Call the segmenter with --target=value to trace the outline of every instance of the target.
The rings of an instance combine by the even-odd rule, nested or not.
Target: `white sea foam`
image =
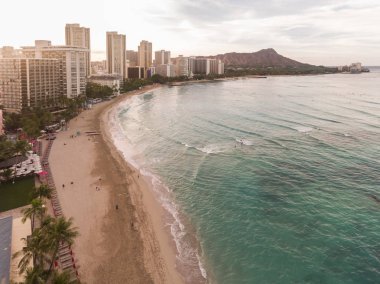
[[[196,147],[196,149],[202,152],[209,154],[214,154],[224,152],[228,149],[225,145],[214,144],[210,144],[203,147]]]
[[[235,139],[236,141],[237,142],[247,146],[251,146],[254,145],[254,142],[246,139],[244,138],[237,138]]]
[[[151,181],[153,191],[155,192],[159,202],[170,216],[170,220],[168,224],[177,250],[177,258],[183,265],[199,269],[199,274],[206,279],[207,275],[206,271],[201,261],[197,248],[190,244],[185,240],[187,233],[185,226],[181,220],[180,211],[172,199],[170,189],[155,175],[141,165],[134,157],[136,157],[136,153],[126,135],[121,124],[118,116],[121,111],[124,110],[128,102],[135,103],[137,102],[129,99],[115,107],[109,112],[109,129],[113,143],[127,161],[135,168],[139,170],[141,174]],[[220,151],[216,146],[210,145],[201,150],[211,153]],[[181,143],[188,147],[193,147],[185,143]]]
[[[300,126],[295,127],[293,128],[299,132],[304,133],[306,133],[310,132],[314,129],[312,127]]]

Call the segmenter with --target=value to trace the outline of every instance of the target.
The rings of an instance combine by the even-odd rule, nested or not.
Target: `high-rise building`
[[[128,78],[131,79],[141,79],[145,78],[145,74],[146,72],[145,68],[139,66],[135,66],[133,67],[129,67],[127,68],[128,74]]]
[[[141,41],[139,46],[138,49],[138,66],[145,67],[143,68],[148,69],[152,64],[152,43],[144,40],[142,41]]]
[[[168,64],[160,64],[162,65],[157,65],[155,69],[156,73],[156,74],[160,75],[164,77],[174,77],[175,75],[175,69],[174,65]]]
[[[221,60],[206,58],[195,58],[191,57],[189,60],[190,69],[193,74],[198,74],[207,75],[212,74],[219,75],[224,74],[224,65],[222,61]]]
[[[170,51],[160,50],[155,52],[155,66],[166,64],[171,64],[171,55]]]
[[[176,76],[191,76],[189,61],[189,58],[187,57],[183,57],[182,55],[178,55],[180,56],[178,57],[173,60],[174,62],[176,74]]]
[[[210,74],[218,74],[216,75],[224,74],[224,65],[221,60],[215,59],[210,59]]]
[[[137,66],[138,62],[138,52],[133,50],[127,50],[126,53],[126,59],[128,63],[129,68],[130,67],[134,67]]]
[[[109,74],[116,74],[120,75],[124,78],[128,77],[127,76],[126,67],[126,39],[125,35],[119,34],[116,32],[107,32],[106,35],[107,41],[106,39],[107,44],[106,48],[107,60],[107,69]]]
[[[59,89],[61,93],[69,98],[77,97],[79,95],[85,93],[86,85],[87,52],[89,51],[85,48],[68,46],[52,46],[50,41],[40,40],[35,40],[35,46],[29,47],[22,47],[22,53],[26,58],[45,59],[57,59],[59,66]]]
[[[0,58],[16,58],[21,57],[20,51],[15,49],[11,46],[2,46],[4,47],[0,48]]]
[[[4,134],[4,130],[3,119],[3,112],[1,108],[0,111],[0,136]],[[1,102],[0,100],[0,104],[1,106]]]
[[[65,31],[65,41],[67,46],[72,46],[81,47],[87,49],[88,49],[87,55],[86,76],[90,76],[91,72],[91,55],[90,34],[90,29],[88,28],[82,27],[81,28],[79,24],[66,24]]]
[[[61,93],[59,88],[60,82],[60,63],[58,59],[34,58],[4,58],[0,60],[0,99],[5,111],[14,112],[19,112],[23,109],[41,107],[50,107],[54,106],[58,103],[58,99]]]

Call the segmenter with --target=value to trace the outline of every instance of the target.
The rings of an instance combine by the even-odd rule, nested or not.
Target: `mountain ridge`
[[[279,54],[272,48],[267,48],[255,52],[247,53],[231,52],[223,54],[219,54],[214,56],[210,56],[209,58],[214,58],[222,60],[226,67],[242,67],[246,68],[259,67],[279,67],[284,68],[288,67],[297,68],[301,67],[314,66],[309,64],[304,63],[291,59]]]

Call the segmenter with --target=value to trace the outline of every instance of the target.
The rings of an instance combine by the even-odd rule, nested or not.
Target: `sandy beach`
[[[133,95],[143,93],[159,86],[155,85],[123,95],[112,101],[101,103],[83,112],[69,123],[69,129],[58,134],[53,146],[49,160],[64,215],[73,218],[80,235],[76,240],[73,250],[79,267],[80,280],[84,283],[184,283],[183,279],[175,268],[176,258],[176,252],[162,218],[163,210],[153,194],[148,184],[130,164],[126,163],[112,143],[108,129],[108,116],[112,106]],[[87,135],[86,131],[93,131],[100,135]]]

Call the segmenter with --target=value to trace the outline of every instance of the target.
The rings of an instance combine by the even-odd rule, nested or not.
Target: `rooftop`
[[[9,217],[1,218],[0,221],[0,283],[10,283],[10,273],[11,253],[12,231],[12,218],[10,215]]]

